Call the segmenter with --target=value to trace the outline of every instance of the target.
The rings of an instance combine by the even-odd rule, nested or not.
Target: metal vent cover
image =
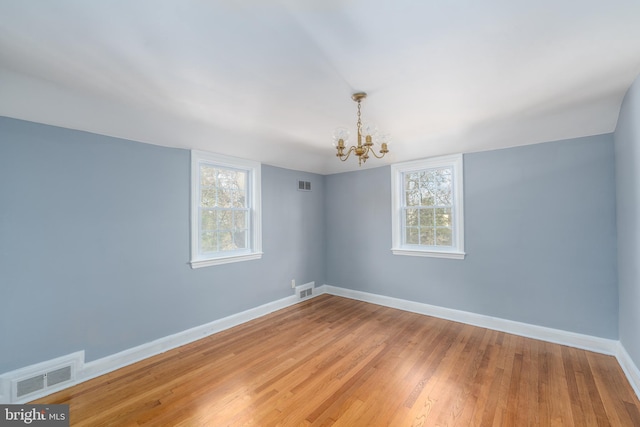
[[[45,388],[45,384],[46,374],[41,374],[36,376],[22,380],[17,382],[17,387],[16,396],[19,397],[41,390]]]
[[[0,403],[24,403],[63,389],[75,383],[78,369],[83,365],[84,352],[78,352],[46,361],[0,375]]]
[[[313,289],[315,285],[315,282],[310,282],[296,287],[295,292],[299,300],[305,299],[310,297],[313,296]]]
[[[59,369],[54,370],[47,373],[46,376],[47,387],[49,387],[71,380],[72,378],[71,366],[66,366]]]
[[[311,182],[309,181],[298,180],[298,190],[301,191],[311,191]]]

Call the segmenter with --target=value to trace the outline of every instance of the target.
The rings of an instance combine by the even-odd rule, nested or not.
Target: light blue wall
[[[391,255],[390,171],[388,167],[324,176],[263,165],[263,259],[194,270],[189,267],[189,151],[160,147],[0,117],[0,373],[84,349],[90,361],[290,295],[290,279],[302,283],[313,281],[513,320],[614,339],[618,338],[618,308],[616,251],[614,147],[612,135],[608,135],[465,155],[465,216],[467,258],[463,261]],[[632,320],[620,323],[629,345],[637,345]],[[297,179],[312,181],[313,192],[297,191]],[[637,126],[618,130],[617,137],[627,133],[637,135]],[[637,314],[621,302],[621,310],[630,319]]]
[[[337,286],[601,337],[618,339],[618,300],[616,272],[615,184],[613,135],[584,138],[464,155],[465,189],[465,261],[391,255],[390,168],[384,167],[326,177],[327,207],[327,283]]]
[[[619,326],[621,342],[637,366],[640,366],[640,76],[628,91],[623,102],[614,136],[615,142],[617,193],[618,264],[620,304],[619,314],[620,320]]]
[[[81,350],[86,350],[86,360],[90,361],[293,294],[289,281],[324,283],[323,217],[324,195],[322,176],[263,165],[263,259],[192,270],[189,265],[189,151],[166,148],[0,117],[0,373]],[[306,193],[297,190],[297,179],[311,180],[314,191]]]

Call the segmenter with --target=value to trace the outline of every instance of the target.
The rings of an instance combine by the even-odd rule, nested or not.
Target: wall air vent
[[[303,191],[311,191],[311,183],[312,182],[299,180],[298,183],[298,190]]]

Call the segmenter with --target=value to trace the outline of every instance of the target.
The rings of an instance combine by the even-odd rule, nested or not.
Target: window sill
[[[198,260],[194,260],[190,261],[191,268],[194,269],[211,266],[224,264],[238,262],[261,259],[263,252],[254,252],[256,253],[251,253],[239,255],[234,255],[222,257],[208,259]]]
[[[423,250],[417,249],[395,248],[390,249],[394,255],[414,256],[423,257],[443,258],[450,259],[464,259],[466,254],[465,252],[453,251],[445,251]]]

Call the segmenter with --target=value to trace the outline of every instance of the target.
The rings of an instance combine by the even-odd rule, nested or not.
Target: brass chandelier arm
[[[348,159],[351,153],[355,152],[355,147],[351,146],[353,147],[350,147],[346,154],[342,154],[342,155],[338,153],[336,156],[339,157],[340,160],[344,162],[345,161]]]
[[[373,150],[370,150],[370,151],[376,158],[380,159],[384,157],[386,153],[386,152],[381,153],[380,155],[376,154],[377,153]]]
[[[377,154],[370,146],[363,146],[364,150],[358,155],[356,146],[351,146],[346,153],[339,151],[336,155],[340,160],[344,162],[349,158],[352,153],[355,153],[359,158],[359,163],[361,164],[365,162],[369,156],[369,154],[373,154],[375,158],[382,159],[388,151],[384,148],[382,148],[381,153]]]

